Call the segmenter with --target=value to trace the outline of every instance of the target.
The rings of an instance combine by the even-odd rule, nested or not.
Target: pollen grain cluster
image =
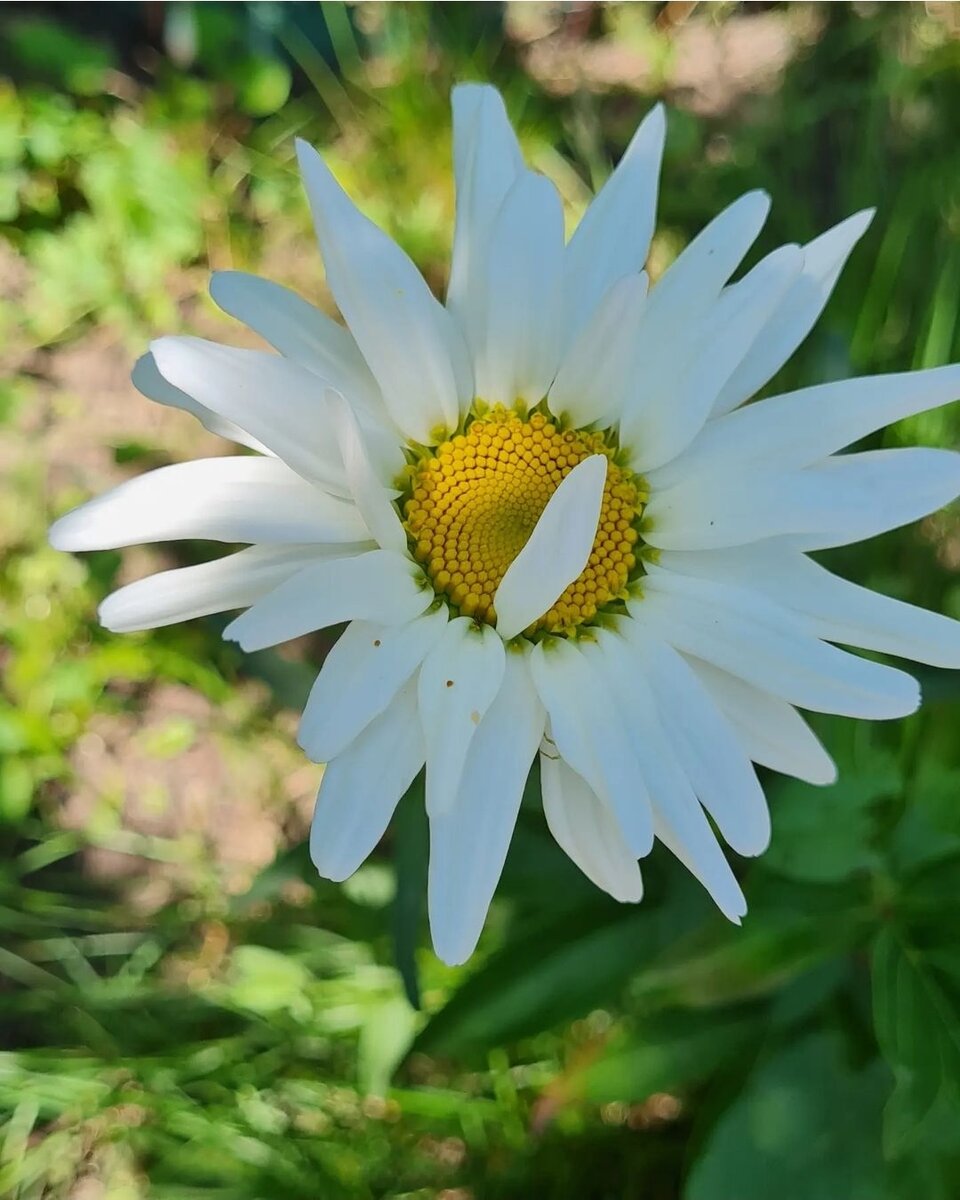
[[[535,412],[525,419],[501,408],[473,420],[464,431],[444,443],[414,468],[403,510],[405,524],[416,559],[422,563],[435,588],[459,613],[495,624],[494,595],[506,571],[530,537],[546,505],[564,477],[583,459],[601,452],[609,462],[596,538],[586,567],[544,615],[525,632],[568,630],[593,618],[601,607],[621,595],[636,564],[637,522],[643,499],[632,473],[614,463],[612,449],[601,433],[561,429],[543,413]]]

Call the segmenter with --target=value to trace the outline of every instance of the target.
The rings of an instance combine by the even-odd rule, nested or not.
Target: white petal
[[[432,445],[439,429],[453,430],[458,422],[461,401],[468,401],[471,385],[465,345],[452,317],[434,297],[409,257],[380,229],[359,212],[340,187],[318,154],[303,141],[297,141],[298,156],[324,261],[328,284],[351,332],[380,387],[385,406],[398,427],[414,440]]]
[[[365,620],[391,625],[402,625],[421,614],[433,600],[432,592],[423,586],[421,573],[410,561],[390,551],[377,550],[354,557],[324,561],[306,568],[258,602],[224,630],[223,638],[236,641],[248,652],[265,648],[344,621]]]
[[[778,603],[806,617],[809,630],[822,639],[895,655],[941,667],[960,668],[960,622],[891,598],[839,578],[794,549],[775,540],[750,546],[703,552],[662,552],[657,561],[660,567],[671,571],[753,587]]]
[[[479,626],[468,617],[451,620],[423,664],[419,677],[419,704],[427,750],[426,805],[429,816],[449,811],[454,804],[471,742],[485,714],[499,692],[505,669],[504,644],[489,625]]]
[[[214,434],[248,447],[262,453],[270,453],[259,441],[230,421],[224,419],[184,392],[175,387],[162,377],[152,354],[148,352],[138,359],[131,374],[131,381],[140,393],[156,402],[188,412],[199,420],[204,427]]]
[[[354,412],[343,397],[331,389],[327,391],[325,399],[329,409],[349,491],[373,538],[383,548],[403,555],[407,549],[407,538],[398,514],[372,465]]]
[[[508,192],[492,229],[486,269],[483,333],[477,344],[475,367],[477,395],[487,402],[512,406],[519,398],[532,406],[544,397],[556,371],[560,349],[561,274],[563,251],[563,218],[561,201],[554,185],[544,177],[524,171]]]
[[[714,414],[725,413],[742,403],[763,386],[786,362],[808,334],[823,310],[850,253],[870,224],[875,210],[866,209],[848,218],[803,247],[804,259],[803,273],[781,300],[749,353],[725,385],[714,405]]]
[[[757,855],[767,847],[770,835],[770,821],[766,800],[755,773],[735,731],[682,655],[651,635],[638,621],[621,622],[620,630],[637,651],[639,666],[653,694],[663,729],[672,750],[701,803],[712,816],[728,844],[741,855]]]
[[[665,132],[664,108],[658,104],[647,115],[638,128],[618,165],[587,209],[567,247],[564,257],[564,342],[568,341],[586,324],[595,308],[616,280],[629,273],[636,273],[644,266],[654,228],[658,184]]]
[[[98,609],[101,625],[115,632],[150,629],[250,605],[318,557],[361,552],[369,547],[363,543],[323,548],[311,545],[254,546],[212,561],[158,573],[125,586],[106,597]]]
[[[454,88],[452,93],[454,166],[456,179],[456,224],[447,300],[448,307],[457,316],[469,344],[475,352],[484,334],[484,277],[489,254],[492,227],[505,196],[524,168],[522,155],[499,94],[493,87],[465,83]]]
[[[703,885],[727,918],[738,924],[747,907],[741,890],[709,824],[701,806],[665,734],[653,694],[642,672],[636,669],[621,636],[601,629],[595,642],[584,647],[585,653],[617,697],[629,723],[653,813],[655,834]]]
[[[250,431],[300,475],[342,495],[346,492],[343,470],[335,440],[329,433],[330,415],[323,382],[306,369],[273,353],[222,346],[196,337],[164,337],[152,343],[151,350],[163,377],[210,408]]]
[[[828,753],[798,712],[787,702],[699,659],[687,659],[737,732],[744,750],[752,760],[760,764],[815,785],[830,785],[837,780],[837,770]]]
[[[676,460],[648,477],[656,489],[663,489],[690,477],[709,478],[716,484],[754,464],[781,471],[806,467],[892,422],[960,399],[960,364],[928,370],[852,379],[821,385],[764,400],[709,422],[688,449]]]
[[[283,355],[315,372],[353,404],[377,414],[385,413],[377,385],[350,332],[296,293],[276,283],[242,271],[217,271],[211,276],[210,289],[212,297],[221,309],[246,324]]]
[[[627,407],[621,425],[621,441],[632,450],[632,462],[638,471],[648,472],[671,460],[690,443],[707,419],[720,388],[746,354],[774,308],[800,273],[803,261],[800,249],[786,245],[759,264],[747,277],[724,294],[704,322],[696,341],[682,354],[661,363],[658,371],[638,357],[634,402]]]
[[[614,813],[631,852],[638,858],[648,853],[652,845],[653,825],[646,788],[633,747],[633,739],[609,690],[577,646],[562,639],[549,639],[536,645],[531,657],[532,676],[549,718],[549,735],[561,756],[589,785]]]
[[[61,550],[93,550],[184,538],[207,539],[230,542],[354,542],[368,539],[368,531],[354,506],[334,498],[312,486],[277,459],[245,456],[195,460],[160,468],[127,481],[60,518],[49,531],[50,544]]]
[[[381,840],[398,802],[416,777],[424,761],[424,745],[418,717],[415,686],[412,682],[398,694],[390,707],[367,727],[347,749],[325,768],[310,835],[310,856],[321,876],[339,881],[351,876]]]
[[[644,537],[659,549],[703,550],[742,545],[774,536],[793,535],[797,546],[812,551],[859,541],[912,522],[944,506],[960,493],[960,454],[945,450],[909,448],[841,455],[800,471],[786,473],[776,469],[758,468],[719,485],[716,475],[692,477],[674,487],[654,492],[645,511]]]
[[[634,386],[635,346],[647,291],[648,279],[645,273],[624,276],[614,283],[581,329],[562,358],[560,367],[549,394],[551,411],[577,428],[600,422],[608,427],[620,418],[629,389]]]
[[[650,291],[637,342],[638,389],[641,397],[645,381],[672,377],[686,350],[684,339],[690,329],[696,329],[716,301],[721,289],[756,237],[769,211],[769,196],[756,190],[741,197],[716,217],[684,250]]]
[[[547,825],[560,847],[592,882],[619,902],[639,902],[643,894],[643,884],[637,860],[628,848],[616,819],[607,804],[601,800],[580,775],[575,772],[560,758],[544,751],[540,759],[542,798]]]
[[[506,857],[530,768],[543,735],[545,715],[531,680],[525,654],[517,651],[507,653],[502,687],[479,724],[469,748],[456,800],[451,810],[430,814],[429,911],[433,945],[439,957],[450,965],[465,961],[475,948]]]
[[[514,637],[546,612],[585,568],[596,536],[607,470],[607,458],[602,455],[594,455],[580,462],[562,481],[546,505],[529,539],[507,570],[494,597],[498,633],[506,640]]]
[[[339,754],[384,710],[413,675],[442,633],[447,623],[447,610],[440,606],[406,624],[392,627],[354,619],[327,655],[304,709],[299,727],[298,742],[310,758],[318,762],[329,762]]]
[[[646,577],[643,600],[629,603],[631,613],[677,649],[705,660],[775,695],[808,709],[870,719],[898,718],[917,710],[920,692],[916,680],[903,672],[850,655],[813,637],[802,619],[753,590],[661,571]]]

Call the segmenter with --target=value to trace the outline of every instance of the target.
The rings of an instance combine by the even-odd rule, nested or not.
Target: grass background
[[[448,93],[456,79],[489,79],[500,85],[531,161],[558,182],[572,223],[656,97],[671,109],[654,273],[723,205],[748,188],[767,187],[775,205],[753,259],[783,241],[803,241],[862,206],[879,209],[816,331],[775,383],[777,389],[848,375],[936,365],[960,357],[960,6],[953,4],[342,4],[4,5],[0,23],[0,1196],[28,1200],[272,1200],[276,1197],[597,1200],[952,1199],[960,1193],[960,751],[957,678],[923,668],[924,712],[889,726],[818,720],[843,776],[828,790],[768,777],[776,833],[765,858],[738,864],[751,910],[741,930],[726,924],[679,866],[655,851],[641,907],[617,907],[579,876],[546,836],[534,781],[479,953],[461,970],[433,958],[423,920],[424,825],[416,795],[405,801],[379,853],[342,887],[316,880],[302,845],[319,774],[294,748],[296,711],[328,643],[319,637],[248,658],[218,640],[222,620],[115,638],[96,627],[95,605],[117,583],[218,551],[192,544],[69,557],[45,545],[48,520],[106,485],[153,466],[218,450],[187,416],[148,404],[128,384],[129,367],[152,335],[181,330],[252,345],[204,296],[211,268],[253,268],[329,306],[291,153],[295,134],[320,145],[349,189],[443,288],[452,226]],[[953,510],[826,559],[845,575],[960,616],[960,526]],[[904,422],[869,443],[956,446],[960,414],[948,408]]]

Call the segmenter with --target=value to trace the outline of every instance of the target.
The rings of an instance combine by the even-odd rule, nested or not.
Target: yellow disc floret
[[[411,546],[437,591],[461,613],[492,624],[496,619],[492,600],[506,571],[530,537],[543,510],[563,478],[585,458],[600,453],[608,456],[609,463],[596,537],[585,569],[527,632],[568,630],[592,619],[603,606],[623,595],[636,565],[637,522],[643,499],[633,474],[615,463],[613,449],[602,433],[562,429],[540,411],[523,418],[500,408],[473,420],[462,433],[441,444],[412,470],[403,511]]]

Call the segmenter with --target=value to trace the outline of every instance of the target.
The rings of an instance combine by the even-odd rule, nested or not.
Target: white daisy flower
[[[858,213],[805,246],[782,246],[731,285],[770,208],[763,192],[747,193],[704,228],[651,290],[643,271],[653,228],[665,115],[654,107],[566,246],[561,201],[551,182],[526,168],[497,92],[469,84],[453,92],[456,232],[446,305],[436,300],[408,256],[354,207],[314,149],[298,149],[329,284],[346,329],[283,287],[237,272],[215,274],[211,292],[220,306],[263,336],[278,353],[228,348],[190,337],[162,337],[136,365],[133,381],[148,398],[191,411],[210,429],[255,451],[166,467],[131,480],[57,521],[50,538],[60,549],[89,550],[183,537],[251,545],[215,562],[162,573],[115,591],[99,611],[111,631],[138,630],[244,607],[225,633],[249,652],[348,621],[322,668],[301,719],[300,744],[325,767],[310,842],[319,873],[337,881],[352,874],[382,838],[397,802],[424,766],[430,831],[429,911],[436,953],[453,964],[472,954],[505,859],[531,763],[539,753],[545,818],[558,843],[595,884],[623,902],[642,898],[639,863],[658,838],[692,871],[729,919],[739,923],[746,903],[713,829],[740,855],[758,855],[769,841],[769,816],[753,762],[822,785],[835,779],[834,765],[797,708],[870,719],[899,718],[919,706],[919,686],[909,674],[839,649],[835,643],[960,668],[960,623],[857,587],[817,565],[808,553],[872,536],[930,514],[960,493],[960,454],[917,448],[835,454],[885,424],[960,397],[960,367],[829,383],[744,406],[808,334],[872,213]]]

